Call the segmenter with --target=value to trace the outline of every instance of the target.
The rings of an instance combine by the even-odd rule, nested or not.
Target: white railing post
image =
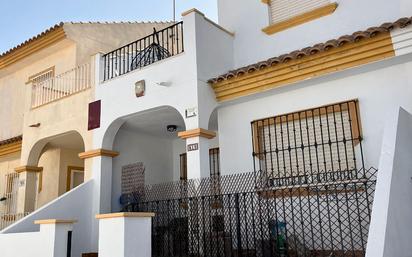
[[[99,257],[151,257],[151,224],[154,213],[145,213],[136,212],[132,213],[113,213],[96,215],[96,218],[99,219],[99,245],[98,249]]]
[[[48,103],[85,90],[91,87],[93,85],[89,82],[91,75],[90,63],[86,63],[75,68],[65,72],[38,83],[32,83],[31,107],[34,108]]]

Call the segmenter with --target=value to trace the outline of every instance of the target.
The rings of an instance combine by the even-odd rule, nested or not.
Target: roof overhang
[[[411,24],[412,18],[403,18],[393,23],[386,23],[378,27],[374,27],[360,32],[356,32],[351,35],[346,35],[342,37],[286,54],[231,71],[208,81],[212,87],[219,102],[230,100],[249,95],[266,91],[271,89],[343,70],[373,62],[389,58],[395,56],[395,51],[390,32],[395,28],[403,28]]]
[[[8,51],[0,55],[0,70],[7,67],[31,55],[56,43],[66,38],[66,35],[63,26],[63,22],[52,27],[40,34],[11,49]]]
[[[0,141],[0,157],[1,157],[14,153],[20,152],[22,147],[22,135],[15,137]]]

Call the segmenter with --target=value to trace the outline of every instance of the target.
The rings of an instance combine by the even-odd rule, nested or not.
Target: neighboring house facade
[[[148,34],[156,27],[161,28],[168,25],[167,23],[134,23],[61,23],[1,55],[0,60],[1,123],[0,134],[0,189],[5,198],[2,202],[2,224],[7,225],[40,207],[68,191],[83,180],[84,162],[78,157],[78,153],[83,152],[86,146],[91,144],[91,133],[87,131],[87,104],[94,99],[94,81],[93,55],[101,51],[106,51],[132,41],[135,37]],[[32,165],[20,165],[26,158],[31,158]],[[127,31],[119,36],[117,31]]]
[[[43,62],[35,63],[28,56],[4,68],[0,82],[18,76],[20,88],[4,83],[4,97],[16,94],[15,99],[26,99],[24,108],[14,99],[16,114],[6,113],[3,141],[0,147],[5,149],[4,165],[18,172],[17,213],[35,212],[4,230],[0,236],[0,246],[14,243],[13,233],[38,231],[34,220],[52,219],[79,222],[63,228],[70,232],[52,240],[69,243],[73,256],[96,251],[106,256],[98,238],[105,235],[94,215],[129,211],[154,212],[152,238],[152,256],[407,256],[411,247],[408,241],[412,205],[404,204],[412,195],[408,185],[412,135],[411,131],[412,95],[412,25],[410,0],[374,1],[282,0],[252,1],[218,0],[219,25],[194,8],[182,14],[182,21],[170,24],[61,24],[41,36],[38,40],[62,29],[66,38],[43,49]],[[66,57],[73,62],[55,73],[62,56],[57,47],[66,41]],[[55,76],[76,66],[74,82],[64,84],[64,74],[49,82],[47,78]],[[29,249],[44,253],[35,246],[35,239]],[[40,234],[33,234],[22,241],[37,238]],[[87,28],[98,33],[94,38]],[[91,68],[82,68],[89,60]],[[80,184],[77,188],[63,195],[66,191]]]

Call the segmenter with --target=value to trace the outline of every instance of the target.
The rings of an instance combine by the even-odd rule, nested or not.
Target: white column
[[[187,163],[188,179],[193,179],[200,178],[209,177],[209,140],[201,137],[195,137],[186,139]],[[190,150],[191,147],[194,147],[195,144],[199,148],[196,150]]]
[[[113,213],[97,215],[95,216],[99,221],[99,245],[98,249],[99,257],[151,257],[151,223],[154,213],[140,213],[137,212],[133,213]]]
[[[37,194],[37,176],[39,172],[42,172],[43,168],[41,167],[27,166],[15,167],[15,171],[19,173],[19,185],[17,197],[17,212],[20,213],[33,212],[35,209],[35,202]]]
[[[79,157],[86,160],[85,180],[93,179],[93,201],[91,222],[92,250],[94,251],[98,249],[98,243],[97,239],[99,234],[99,227],[98,223],[93,216],[102,213],[110,213],[111,211],[112,166],[112,158],[120,154],[114,151],[103,149],[97,149],[84,152],[79,154]]]
[[[215,132],[199,128],[197,129],[189,130],[187,131],[179,132],[178,136],[183,139],[186,139],[187,165],[188,179],[193,179],[200,178],[209,177],[210,173],[209,160],[209,140],[216,136]]]

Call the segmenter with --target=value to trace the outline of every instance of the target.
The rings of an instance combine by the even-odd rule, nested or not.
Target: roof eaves
[[[1,146],[17,142],[22,141],[22,135],[21,135],[14,137],[0,141],[0,146]]]
[[[46,30],[18,45],[1,54],[0,55],[0,69],[12,64],[26,57],[31,54],[40,50],[65,38],[66,36],[63,27],[64,23],[60,22]]]
[[[334,39],[308,47],[275,57],[236,69],[214,78],[208,80],[208,83],[214,84],[249,73],[279,64],[304,57],[327,51],[331,49],[340,47],[348,43],[357,42],[362,39],[374,37],[381,33],[390,31],[396,28],[404,28],[412,24],[412,17],[405,17],[393,22],[385,23],[377,27],[372,27],[362,31],[357,31],[350,35],[345,35],[338,38]]]

